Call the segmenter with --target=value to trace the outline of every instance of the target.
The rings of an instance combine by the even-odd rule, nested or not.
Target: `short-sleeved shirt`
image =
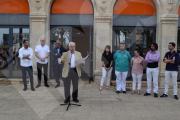
[[[175,64],[169,63],[166,64],[166,70],[169,71],[178,71],[179,58],[179,54],[175,51],[173,53],[169,52],[166,53],[164,58],[165,58],[169,59],[167,58],[171,59],[175,59]],[[163,60],[164,62],[164,59]]]
[[[49,46],[45,45],[42,47],[41,45],[37,45],[35,49],[35,53],[36,51],[40,57],[43,58],[50,52]],[[39,58],[37,58],[37,62],[41,64],[47,64],[48,63],[48,59],[47,57],[43,63]]]
[[[102,53],[102,56],[101,61],[103,61],[107,69],[108,67],[109,69],[111,62],[112,60],[113,62],[113,58],[112,53],[109,57],[109,55],[105,55],[105,57]],[[103,65],[103,67],[104,67],[104,66]]]
[[[129,62],[130,64],[131,57],[130,53],[126,50],[123,51],[125,52],[121,52],[119,49],[118,52],[117,50],[113,57],[114,58],[115,66],[115,70],[119,72],[125,72],[129,71],[130,66]]]

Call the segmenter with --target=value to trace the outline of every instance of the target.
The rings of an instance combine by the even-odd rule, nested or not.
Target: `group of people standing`
[[[43,72],[44,77],[44,85],[47,87],[49,87],[48,82],[48,58],[50,55],[50,50],[49,46],[45,44],[45,38],[41,38],[40,40],[40,44],[36,46],[35,51],[35,55],[37,58],[37,63],[38,83],[36,87],[37,88],[41,86],[41,78]],[[24,40],[23,42],[23,46],[19,51],[19,55],[21,67],[22,73],[22,77],[24,85],[24,89],[22,90],[26,91],[27,89],[26,76],[26,72],[27,70],[30,78],[31,90],[34,91],[35,91],[34,87],[32,86],[34,85],[33,80],[33,70],[32,65],[33,65],[32,61],[33,57],[33,49],[29,47],[29,42],[28,40]],[[53,56],[53,66],[55,79],[57,84],[55,87],[56,88],[60,86],[60,80],[59,80],[61,77],[63,81],[62,75],[61,72],[62,74],[63,64],[58,64],[58,61],[62,55],[65,51],[66,50],[62,47],[61,46],[60,41],[56,41],[56,47],[54,48],[52,52]],[[43,68],[43,71],[42,70]]]
[[[81,63],[76,63],[76,60],[82,58],[81,53],[76,51],[75,50],[75,43],[70,41],[69,46],[69,51],[66,51],[61,45],[61,43],[58,39],[56,42],[56,47],[54,47],[52,52],[53,60],[53,69],[55,78],[57,85],[54,87],[56,88],[60,86],[60,80],[61,78],[64,83],[65,100],[64,103],[68,103],[70,100],[70,87],[71,81],[72,79],[73,86],[73,90],[72,95],[74,103],[75,102],[79,102],[78,97],[78,82],[79,78],[81,75],[81,71],[80,66],[84,66],[85,62]],[[33,49],[29,47],[29,41],[24,39],[23,43],[23,47],[19,50],[20,66],[21,65],[23,84],[24,84],[24,89],[22,90],[26,91],[27,90],[26,71],[28,72],[30,78],[31,90],[35,91],[34,85],[33,74],[33,61],[32,63],[33,57]],[[43,67],[44,81],[44,85],[45,87],[49,87],[48,82],[48,58],[50,55],[50,51],[49,46],[45,44],[45,38],[41,38],[40,40],[40,44],[36,46],[35,51],[35,55],[37,58],[37,63],[38,83],[36,87],[38,89],[41,85],[41,81],[42,69]]]
[[[115,65],[116,85],[116,93],[119,94],[122,90],[122,93],[126,94],[126,80],[130,67],[132,67],[131,71],[132,75],[133,82],[132,83],[132,95],[136,93],[135,91],[136,89],[136,82],[138,82],[137,90],[137,94],[141,95],[141,83],[144,69],[146,68],[147,86],[147,92],[143,95],[146,96],[150,96],[151,94],[151,88],[152,82],[153,80],[154,91],[153,89],[154,95],[154,97],[158,97],[158,84],[159,70],[158,63],[160,60],[160,54],[158,51],[158,46],[156,43],[152,43],[150,47],[150,51],[146,54],[145,60],[141,55],[141,51],[138,49],[134,51],[135,56],[131,58],[131,56],[129,52],[125,50],[125,46],[124,43],[120,43],[120,49],[114,53],[114,56],[110,51],[110,46],[108,45],[106,46],[103,54],[102,55],[102,60],[101,58],[102,64],[102,76],[99,90],[101,91],[107,74],[107,84],[106,89],[108,90],[109,88],[112,70],[113,70],[113,61]],[[175,50],[175,43],[171,42],[170,42],[168,47],[170,51],[166,53],[163,62],[166,63],[165,78],[165,87],[164,94],[160,96],[161,98],[168,97],[168,93],[170,77],[172,76],[174,91],[174,97],[177,101],[178,100],[177,91],[177,79],[178,71],[179,55]]]

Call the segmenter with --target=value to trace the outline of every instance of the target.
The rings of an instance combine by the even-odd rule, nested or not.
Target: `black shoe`
[[[158,97],[158,94],[156,93],[154,93],[154,97]]]
[[[58,84],[54,87],[56,88],[60,87],[60,84]]]
[[[71,101],[67,99],[65,100],[64,101],[65,104]]]
[[[126,94],[126,91],[123,91],[124,94]]]
[[[47,87],[49,87],[49,85],[47,84],[44,85]]]
[[[77,99],[73,99],[74,102],[79,103],[79,100]]]
[[[41,86],[39,83],[36,87],[37,88]]]
[[[121,91],[116,91],[117,94],[121,93],[119,92]]]
[[[164,94],[159,97],[161,98],[168,97],[168,95]]]
[[[26,91],[27,89],[28,88],[24,88],[23,91]]]
[[[144,96],[150,96],[152,94],[148,93],[145,93]]]
[[[34,91],[35,91],[34,87],[31,87],[31,90]]]
[[[174,95],[174,99],[178,100],[178,96],[176,95]]]

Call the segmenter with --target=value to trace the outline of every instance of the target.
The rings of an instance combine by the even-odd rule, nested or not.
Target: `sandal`
[[[141,95],[140,91],[138,91],[138,95]]]
[[[102,89],[102,87],[100,87],[99,90],[100,92]]]
[[[135,91],[133,91],[132,90],[131,95],[134,95],[135,93]]]
[[[106,89],[109,90],[109,87],[107,85]]]

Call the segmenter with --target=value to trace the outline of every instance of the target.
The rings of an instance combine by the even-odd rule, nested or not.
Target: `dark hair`
[[[173,42],[168,43],[171,44],[175,49],[176,44]]]
[[[141,50],[142,49],[141,46],[138,46],[138,50]]]
[[[24,43],[29,40],[23,40],[23,44]]]
[[[138,49],[134,50],[138,52],[137,53],[141,54],[140,53],[140,50]]]
[[[157,43],[153,43],[150,45],[153,45],[156,49],[157,50],[158,50],[158,46]]]
[[[119,45],[123,44],[124,45],[126,44],[124,43],[120,43]]]
[[[110,50],[110,46],[111,45],[106,45],[105,49],[103,53],[104,58],[106,54],[106,48],[108,48],[109,49],[109,53],[108,56],[110,57],[112,54]]]

